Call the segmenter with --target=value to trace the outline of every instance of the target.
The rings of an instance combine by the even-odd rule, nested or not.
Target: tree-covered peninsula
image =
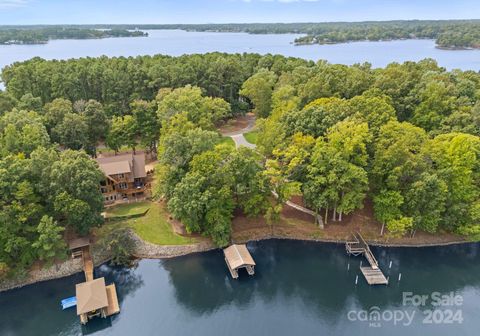
[[[474,71],[446,70],[430,59],[417,62],[393,63],[375,70],[367,63],[348,66],[274,55],[209,53],[205,55],[84,58],[60,61],[49,61],[37,58],[3,68],[2,77],[7,89],[0,96],[0,274],[28,267],[37,259],[50,260],[64,253],[63,231],[84,233],[102,225],[103,201],[99,186],[102,174],[94,160],[99,142],[116,152],[122,147],[146,149],[157,157],[155,195],[163,200],[171,216],[184,224],[188,232],[200,233],[211,238],[219,247],[228,244],[232,233],[232,220],[239,212],[254,218],[265,218],[272,225],[278,221],[284,204],[295,195],[303,198],[306,206],[322,217],[326,225],[343,225],[342,219],[372,204],[372,223],[391,237],[413,236],[418,231],[435,236],[449,233],[477,240],[480,235],[480,74]],[[250,110],[256,114],[257,147],[236,149],[223,141],[217,128],[225,122]]]
[[[137,37],[146,36],[149,34],[136,30],[130,30],[114,28],[110,29],[83,28],[67,26],[31,26],[17,26],[11,27],[5,26],[0,28],[0,44],[41,44],[46,43],[50,40],[67,39],[95,39],[117,37]]]

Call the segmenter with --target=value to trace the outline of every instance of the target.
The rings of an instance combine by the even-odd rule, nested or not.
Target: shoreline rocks
[[[130,231],[135,244],[135,248],[134,257],[142,259],[161,259],[178,257],[194,253],[198,253],[213,250],[218,248],[210,241],[202,241],[196,244],[184,245],[158,245],[147,242],[142,239],[132,231]],[[69,259],[59,264],[57,264],[37,270],[30,271],[29,276],[25,278],[7,279],[0,281],[0,292],[6,291],[34,284],[40,282],[52,280],[70,276],[83,271],[83,267],[81,259]],[[266,234],[254,237],[250,237],[246,240],[236,240],[235,243],[246,243],[252,241],[258,241],[272,239],[279,239],[309,241],[314,242],[343,244],[346,240],[340,240],[320,238],[313,238],[277,235]],[[442,243],[426,244],[401,244],[378,242],[370,240],[367,242],[373,246],[390,247],[424,247],[443,246],[459,244],[472,243],[468,241],[455,241]],[[103,251],[97,250],[93,248],[93,256],[96,267],[108,261],[111,257]]]

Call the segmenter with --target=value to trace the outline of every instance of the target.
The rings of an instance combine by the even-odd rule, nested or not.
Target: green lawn
[[[107,209],[106,212],[108,218],[137,215],[141,214],[151,207],[152,203],[148,201],[140,202],[127,204],[123,204],[112,207]]]
[[[233,147],[231,148],[235,148],[235,144],[234,140],[230,137],[222,137],[222,138],[219,143],[220,144],[228,144],[226,145]]]
[[[144,210],[149,207],[151,208],[145,216],[114,222],[107,223],[99,229],[96,234],[100,237],[104,236],[113,230],[114,230],[124,227],[129,227],[133,229],[139,237],[148,242],[159,245],[183,245],[190,244],[195,242],[195,238],[185,237],[176,234],[168,221],[168,214],[163,204],[148,202],[142,202],[138,203],[119,206],[119,207],[124,207],[127,209],[115,210],[120,213],[127,212],[138,212],[142,209]],[[138,207],[135,209],[134,205]]]
[[[252,144],[256,144],[257,142],[258,135],[258,131],[249,131],[251,132],[244,133],[244,136],[247,141]]]
[[[109,148],[105,147],[106,148],[98,148],[97,150],[97,154],[106,154],[108,153],[113,154],[115,151]],[[119,149],[118,153],[120,154],[126,152],[131,152],[132,150],[132,148],[127,146],[123,146]],[[140,144],[139,144],[136,146],[136,150],[145,150],[145,147]]]

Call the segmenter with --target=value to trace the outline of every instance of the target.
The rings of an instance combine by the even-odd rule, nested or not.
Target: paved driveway
[[[235,134],[237,135],[232,135],[230,136],[234,141],[236,145],[236,148],[238,148],[242,146],[254,149],[257,146],[254,144],[252,144],[247,141],[243,134]]]

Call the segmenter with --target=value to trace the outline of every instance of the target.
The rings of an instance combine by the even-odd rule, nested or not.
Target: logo
[[[396,326],[402,326],[407,327],[413,324],[416,317],[420,318],[422,324],[459,324],[463,323],[463,317],[462,310],[458,308],[463,305],[463,297],[453,292],[445,294],[438,292],[433,292],[430,294],[415,294],[412,292],[402,292],[402,302],[404,309],[382,309],[377,306],[373,306],[366,310],[350,310],[347,314],[348,321],[355,322],[366,323],[371,327],[378,328],[385,324],[390,323]]]

